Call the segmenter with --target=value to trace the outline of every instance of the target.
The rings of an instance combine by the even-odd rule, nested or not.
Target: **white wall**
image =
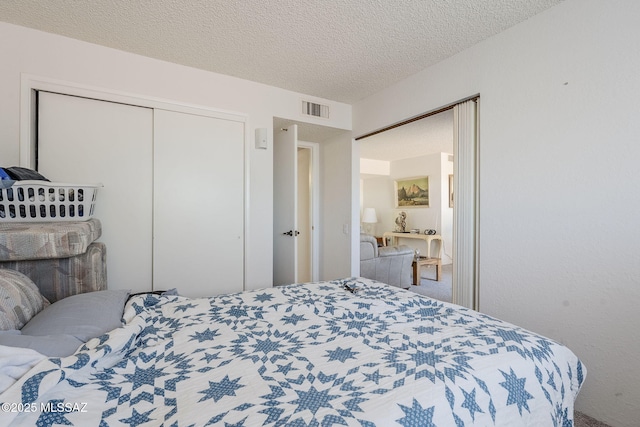
[[[640,419],[640,370],[636,364],[640,348],[640,227],[636,224],[640,215],[638,164],[640,157],[640,43],[640,3],[633,0],[567,0],[541,14],[354,105],[354,137],[475,94],[480,93],[479,271],[480,310],[550,337],[569,346],[585,363],[589,374],[577,400],[577,409],[614,426],[637,426]]]
[[[427,208],[399,208],[395,209],[396,214],[393,223],[395,226],[395,218],[399,212],[403,211],[407,213],[406,224],[406,232],[415,227],[421,230],[428,229],[435,229],[439,231],[441,183],[441,157],[439,153],[425,156],[404,159],[391,162],[391,173],[390,178],[392,182],[402,179],[423,176],[429,176],[429,202],[430,206]]]
[[[388,176],[383,176],[362,179],[362,208],[375,208],[378,221],[376,224],[371,224],[371,234],[375,236],[381,237],[384,232],[394,230],[397,213],[394,206],[394,184],[392,179]]]
[[[303,98],[311,100],[315,98],[257,83],[182,66],[0,22],[0,136],[0,164],[7,166],[19,164],[20,82],[23,73],[129,94],[162,99],[245,114],[249,117],[248,126],[250,174],[249,210],[246,287],[250,289],[272,285],[272,202],[273,198],[272,175],[273,167],[271,146],[268,150],[253,149],[254,128],[268,128],[270,135],[274,116],[293,119],[343,129],[351,129],[351,109],[349,105],[326,100],[317,100],[332,107],[331,120],[310,119],[300,114],[300,103]]]
[[[388,176],[390,173],[390,162],[388,161],[369,159],[360,159],[359,162],[360,170],[360,174],[384,175]]]

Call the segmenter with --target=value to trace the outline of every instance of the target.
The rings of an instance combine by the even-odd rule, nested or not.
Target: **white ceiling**
[[[310,95],[347,103],[354,103],[516,24],[556,4],[562,0],[155,0],[1,0],[0,5],[0,20],[163,60],[251,80]]]
[[[435,153],[453,153],[453,110],[451,109],[439,113],[359,140],[360,148],[360,158],[377,160],[390,161],[422,156]],[[286,128],[294,124],[298,124],[298,140],[313,142],[321,142],[327,139],[345,132],[345,130],[307,123],[298,122],[294,120],[274,117],[274,129]]]
[[[360,144],[360,158],[391,161],[437,153],[453,153],[453,109],[445,111],[359,140]]]

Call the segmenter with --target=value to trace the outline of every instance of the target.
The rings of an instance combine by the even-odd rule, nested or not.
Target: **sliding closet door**
[[[107,248],[107,279],[109,289],[130,289],[135,292],[151,290],[152,253],[151,249],[152,203],[152,159],[153,109],[45,92],[39,92],[37,158],[38,170],[52,181],[75,183],[101,183],[105,186],[99,190],[94,216],[102,222],[102,236],[99,240],[105,243]]]
[[[154,290],[177,288],[181,295],[195,297],[242,291],[244,279],[244,123],[220,118],[161,110],[155,110],[154,125],[154,255],[153,274]]]

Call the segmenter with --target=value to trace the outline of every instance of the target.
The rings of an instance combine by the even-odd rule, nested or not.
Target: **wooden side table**
[[[420,281],[420,275],[419,275],[421,267],[427,265],[436,265],[436,281],[440,280],[442,273],[442,264],[441,259],[443,248],[443,241],[441,235],[429,235],[409,233],[385,232],[383,235],[383,242],[386,247],[387,239],[392,239],[392,244],[397,244],[399,239],[403,238],[408,239],[416,239],[426,241],[426,256],[422,256],[420,257],[412,263],[413,269],[413,285],[419,285]],[[431,257],[431,241],[438,241],[438,257]]]
[[[442,267],[441,258],[436,258],[420,257],[412,262],[413,272],[413,285],[420,285],[420,275],[421,267],[427,265],[436,265],[436,281],[440,281],[441,276],[442,272]]]

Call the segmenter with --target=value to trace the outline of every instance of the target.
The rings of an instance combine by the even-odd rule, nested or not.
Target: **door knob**
[[[283,235],[293,236],[293,230],[289,230],[291,231],[285,232],[284,231]]]

